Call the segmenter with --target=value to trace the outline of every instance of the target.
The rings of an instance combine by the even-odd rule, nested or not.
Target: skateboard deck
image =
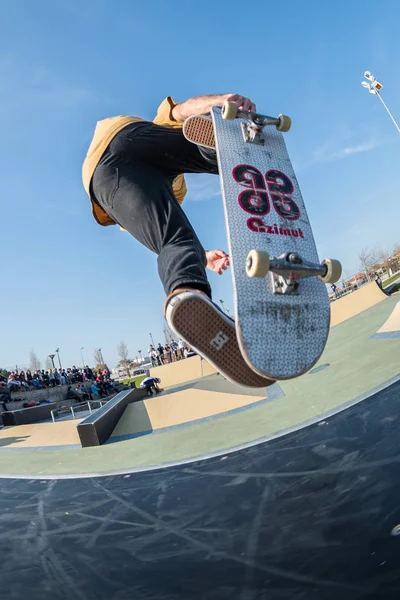
[[[274,379],[288,379],[301,375],[313,366],[324,350],[329,330],[330,308],[326,286],[316,275],[298,279],[294,271],[283,271],[284,275],[276,268],[262,277],[248,275],[248,255],[251,249],[268,253],[272,265],[283,261],[287,265],[289,255],[299,257],[306,263],[320,265],[312,230],[300,190],[286,147],[282,133],[274,127],[263,127],[261,142],[246,141],[244,117],[225,121],[220,107],[213,107],[212,118],[225,216],[232,275],[236,330],[243,357],[252,369],[259,374]],[[296,283],[285,288],[288,278]],[[210,148],[215,141],[205,144]]]

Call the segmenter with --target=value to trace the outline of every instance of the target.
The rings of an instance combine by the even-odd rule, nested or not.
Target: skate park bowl
[[[373,283],[332,303],[332,326],[325,352],[312,370],[301,377],[255,391],[229,384],[198,356],[152,370],[160,378],[164,393],[129,403],[104,445],[82,449],[76,429],[81,420],[13,426],[0,429],[0,494],[2,533],[2,591],[9,598],[38,598],[101,600],[133,598],[256,599],[398,599],[400,595],[400,476],[400,295],[387,296]]]

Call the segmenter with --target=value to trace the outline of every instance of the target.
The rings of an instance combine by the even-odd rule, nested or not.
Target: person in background
[[[18,378],[21,383],[21,384],[25,389],[30,390],[31,388],[31,387],[27,381],[26,380],[26,379],[24,371],[20,371]]]
[[[55,372],[51,369],[48,370],[49,382],[50,386],[54,388],[56,385],[56,381],[54,373]]]
[[[162,381],[158,378],[150,377],[146,377],[140,384],[140,388],[146,390],[148,395],[153,395],[153,391],[157,394],[163,391],[159,388],[158,384]]]
[[[61,385],[61,377],[59,372],[55,367],[53,370],[53,374],[55,382],[55,383],[57,386]]]
[[[164,363],[164,347],[163,347],[160,342],[157,347],[157,350],[159,354],[160,358],[161,365],[165,364]]]
[[[92,385],[91,386],[91,391],[93,395],[99,398],[103,398],[106,395],[101,388],[98,381],[93,381]]]
[[[42,369],[41,372],[41,376],[43,384],[44,387],[47,388],[49,387],[49,377],[47,373]]]
[[[80,397],[82,401],[88,401],[93,399],[92,396],[92,394],[88,392],[88,391],[83,384],[77,384],[76,388],[76,392]]]
[[[185,358],[193,357],[191,356],[196,356],[196,353],[191,347],[188,346],[187,348],[186,346],[184,352]]]
[[[58,370],[59,380],[60,378],[60,384],[62,385],[66,385],[67,383],[66,377],[65,375],[65,371],[60,368]]]
[[[171,363],[172,361],[172,355],[170,346],[167,343],[164,348],[164,352],[168,363]]]
[[[14,391],[20,390],[21,386],[21,383],[18,378],[16,372],[12,371],[8,377],[8,387],[12,393]]]
[[[170,346],[172,355],[176,361],[177,359],[178,361],[178,346],[174,339],[171,339]]]
[[[43,388],[43,384],[41,376],[39,370],[35,371],[35,372],[32,377],[32,382],[33,386],[37,389],[41,389]]]
[[[72,390],[72,386],[70,385],[69,385],[66,392],[65,399],[74,400],[78,402],[82,401],[81,400],[81,398],[79,394],[74,390]]]
[[[181,358],[184,358],[184,351],[185,345],[184,341],[180,338],[179,337],[178,343],[178,347],[179,353]]]
[[[92,369],[87,365],[85,367],[85,374],[88,380],[93,380],[94,378]]]

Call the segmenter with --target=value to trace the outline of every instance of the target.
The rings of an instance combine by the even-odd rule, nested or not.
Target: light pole
[[[163,330],[164,334],[165,344],[168,344],[168,333],[166,328],[164,326]]]
[[[383,87],[382,83],[377,80],[369,71],[365,71],[364,78],[368,81],[362,81],[360,84],[372,94],[378,96],[385,109],[393,122],[398,132],[400,133],[400,128],[396,121],[382,97],[380,92]]]
[[[54,360],[55,354],[50,354],[52,355],[48,355],[51,360],[53,368],[54,371],[55,368]]]
[[[85,365],[84,359],[82,351],[84,348],[85,347],[81,347],[80,350],[82,360],[83,368]]]
[[[62,369],[60,358],[59,352],[59,348],[57,348],[55,352],[57,355],[60,369]]]
[[[141,364],[143,363],[142,358],[142,351],[140,350],[138,350],[139,355],[140,359],[140,364]]]
[[[229,310],[224,308],[224,302],[221,298],[219,301],[222,307],[223,312],[226,313],[229,317],[230,315],[230,314]]]
[[[102,353],[102,349],[100,347],[98,350],[100,354],[101,362],[103,366],[105,365]]]
[[[152,334],[150,332],[149,336],[150,334],[151,343],[154,348],[154,342]]]

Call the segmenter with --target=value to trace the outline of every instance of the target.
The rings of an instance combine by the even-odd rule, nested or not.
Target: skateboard
[[[283,133],[290,129],[291,119],[281,114],[276,118],[239,110],[235,103],[227,103],[222,107],[213,107],[211,117],[201,115],[189,117],[184,123],[183,132],[188,141],[216,150],[225,218],[232,277],[236,331],[243,358],[258,375],[278,380],[290,379],[302,375],[314,365],[323,352],[328,336],[330,317],[330,307],[326,284],[339,280],[341,275],[341,263],[332,259],[319,260],[311,226],[296,177],[285,144]]]

